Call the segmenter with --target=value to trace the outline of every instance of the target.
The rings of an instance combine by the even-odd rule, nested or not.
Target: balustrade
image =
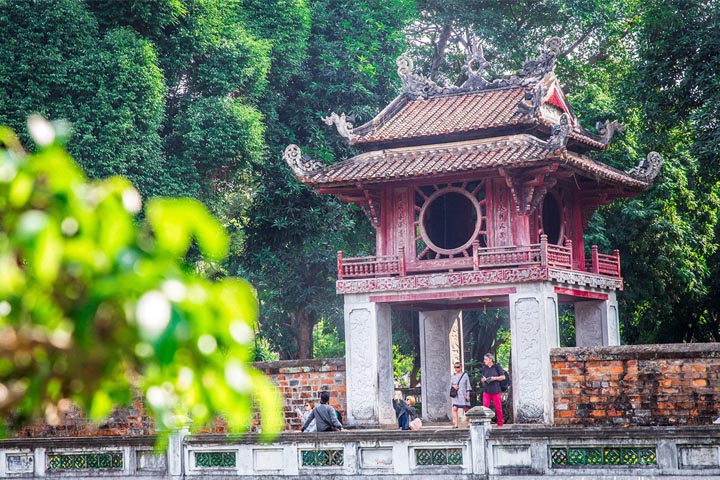
[[[569,239],[563,246],[549,243],[546,236],[542,234],[540,244],[517,246],[493,247],[480,247],[477,241],[472,243],[472,256],[434,261],[415,262],[407,267],[405,260],[405,249],[401,247],[398,255],[372,256],[349,258],[344,257],[342,252],[338,251],[338,276],[340,280],[347,278],[365,278],[395,276],[404,276],[408,273],[447,270],[474,270],[500,268],[518,268],[538,266],[564,270],[575,270],[573,255],[573,245]],[[589,273],[620,278],[620,258],[618,249],[611,255],[598,253],[597,246],[592,246],[592,257],[586,260]]]

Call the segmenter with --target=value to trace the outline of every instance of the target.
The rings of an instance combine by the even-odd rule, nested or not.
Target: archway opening
[[[547,194],[543,200],[542,213],[542,224],[543,232],[548,238],[548,242],[552,244],[560,244],[562,237],[562,226],[561,207],[556,197],[551,194]]]

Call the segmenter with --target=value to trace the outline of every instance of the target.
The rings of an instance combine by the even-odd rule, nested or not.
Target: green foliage
[[[313,332],[313,358],[341,358],[345,356],[345,343],[338,334],[337,328],[321,319],[315,326]]]
[[[406,354],[402,352],[400,345],[393,343],[392,350],[393,348],[393,377],[400,387],[412,387],[415,385],[410,385],[411,380],[411,374],[413,370],[415,360],[413,354]]]
[[[242,215],[245,253],[229,270],[249,277],[258,288],[262,307],[261,331],[283,358],[306,358],[312,355],[312,327],[321,318],[334,322],[339,332],[343,329],[340,300],[331,288],[336,277],[336,251],[342,250],[351,255],[373,247],[371,226],[356,207],[345,205],[331,197],[318,195],[298,183],[280,156],[287,143],[297,143],[318,159],[340,159],[350,154],[347,144],[337,133],[319,121],[332,110],[353,112],[365,122],[396,94],[395,59],[404,47],[401,31],[411,14],[410,2],[404,0],[361,2],[320,0],[308,3],[281,1],[263,7],[256,2],[246,2],[246,16],[254,34],[273,39],[273,65],[280,69],[261,103],[261,109],[266,116],[268,153],[265,163],[254,169],[255,195],[252,204]],[[289,17],[277,24],[267,18],[272,5],[290,9]],[[279,45],[278,39],[293,39],[289,45]],[[251,6],[260,16],[252,14]]]
[[[226,416],[233,429],[244,430],[250,423],[256,398],[266,436],[282,429],[281,399],[270,381],[248,364],[253,360],[253,336],[258,310],[254,289],[245,281],[231,278],[216,282],[198,276],[181,261],[192,241],[209,260],[220,260],[227,251],[227,236],[218,222],[194,199],[154,199],[147,204],[146,221],[139,223],[135,216],[143,206],[139,194],[125,178],[117,177],[91,183],[57,142],[52,127],[42,119],[34,116],[29,125],[37,144],[35,154],[26,154],[9,128],[0,131],[0,190],[0,370],[0,413],[25,420],[42,416],[51,424],[73,403],[86,410],[96,422],[109,414],[113,406],[128,404],[133,387],[141,389],[161,431],[171,430],[187,424],[202,425],[218,412]]]
[[[574,310],[571,306],[559,305],[560,347],[576,347],[576,338],[575,319]]]

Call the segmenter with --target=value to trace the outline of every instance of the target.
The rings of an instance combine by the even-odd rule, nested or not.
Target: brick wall
[[[301,429],[301,419],[294,411],[299,408],[303,410],[304,403],[308,400],[312,400],[318,403],[321,390],[328,390],[331,395],[329,404],[341,412],[344,423],[346,418],[346,374],[344,358],[330,359],[296,360],[271,362],[260,362],[254,363],[255,367],[262,371],[275,383],[284,399],[284,412],[286,420],[286,429]]]
[[[142,396],[137,393],[131,406],[123,408],[116,408],[105,422],[98,424],[88,419],[82,410],[72,405],[65,411],[58,414],[59,420],[56,426],[38,422],[23,427],[12,433],[14,437],[46,438],[51,437],[119,436],[138,436],[155,434],[153,420],[145,409]]]
[[[553,349],[551,353],[556,425],[664,425],[711,424],[720,414],[720,343],[678,344]]]

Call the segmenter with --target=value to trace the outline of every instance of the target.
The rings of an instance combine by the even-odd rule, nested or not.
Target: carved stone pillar
[[[430,421],[448,421],[451,414],[451,405],[448,393],[450,384],[452,350],[461,351],[461,345],[451,346],[451,332],[453,325],[457,325],[456,329],[461,328],[459,320],[460,311],[428,311],[419,313],[420,353],[422,375],[421,377],[423,417]],[[459,335],[454,335],[455,342],[459,341]],[[461,358],[459,352],[457,358]]]
[[[394,384],[392,362],[392,339],[390,309],[388,305],[369,302],[367,295],[345,295],[346,384],[347,412],[347,425],[374,427],[380,425],[394,425],[396,421],[392,403]]]
[[[575,303],[576,346],[580,347],[599,346],[611,346],[620,345],[619,324],[617,299],[615,293],[611,291],[608,300],[602,300],[584,301]]]
[[[516,293],[509,296],[509,304],[511,331],[512,370],[511,375],[513,394],[514,417],[516,423],[551,424],[553,420],[553,399],[552,376],[549,354],[549,349],[558,346],[558,307],[557,296],[552,285],[548,283],[536,283],[532,284],[518,284]]]

